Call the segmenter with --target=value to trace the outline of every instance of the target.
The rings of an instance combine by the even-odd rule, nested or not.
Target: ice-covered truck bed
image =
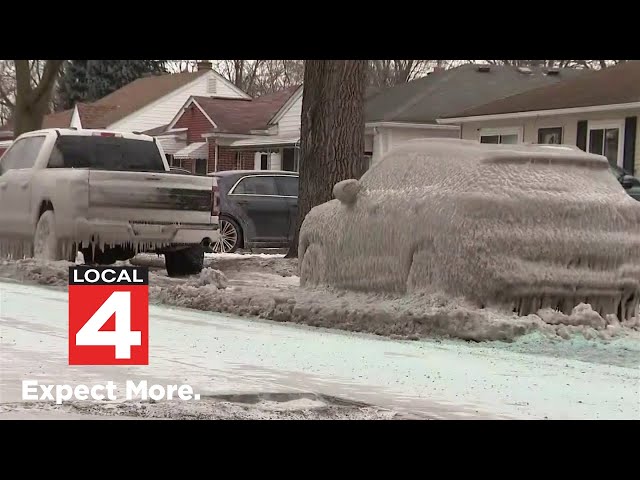
[[[173,275],[196,273],[201,269],[205,249],[218,238],[218,213],[219,201],[216,179],[212,177],[171,173],[161,147],[150,136],[95,130],[47,129],[21,135],[0,159],[0,254],[4,257],[33,256],[49,260],[72,259],[79,249],[89,263],[107,264],[133,257],[138,252],[157,252],[165,255],[168,274]]]

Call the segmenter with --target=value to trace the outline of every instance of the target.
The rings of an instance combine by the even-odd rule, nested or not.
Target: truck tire
[[[165,258],[165,267],[169,277],[174,277],[192,275],[200,273],[202,271],[204,262],[204,248],[198,245],[193,247],[171,252],[167,252],[164,254]]]
[[[56,230],[55,213],[51,210],[46,210],[40,217],[37,223],[34,235],[33,244],[33,248],[34,258],[41,260],[52,261],[63,260],[62,249],[57,237]]]

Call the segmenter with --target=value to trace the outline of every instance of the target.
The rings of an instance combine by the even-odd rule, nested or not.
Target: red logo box
[[[144,267],[108,267],[72,266],[69,270],[68,300],[69,306],[69,365],[148,365],[148,333],[149,328],[148,313],[148,269]]]

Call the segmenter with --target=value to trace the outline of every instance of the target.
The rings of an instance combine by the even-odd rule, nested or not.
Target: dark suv
[[[292,240],[297,219],[298,207],[298,173],[288,171],[250,170],[237,170],[235,171],[223,171],[210,174],[217,178],[221,201],[219,221],[220,231],[220,240],[212,246],[215,253],[230,253],[240,249],[263,248],[286,248]]]
[[[628,172],[621,168],[617,166],[610,166],[612,172],[616,177],[623,187],[627,193],[629,195],[636,200],[640,201],[640,180],[639,180]]]

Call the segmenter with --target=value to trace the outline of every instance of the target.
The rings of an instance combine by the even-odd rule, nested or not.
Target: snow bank
[[[150,268],[150,303],[263,318],[279,322],[288,322],[389,336],[394,338],[415,339],[437,336],[477,341],[510,341],[534,332],[541,332],[551,337],[568,339],[578,336],[590,339],[606,339],[637,333],[640,329],[637,317],[620,322],[614,314],[603,318],[587,304],[579,304],[569,315],[547,308],[524,317],[498,308],[479,308],[465,299],[438,294],[415,293],[407,295],[355,292],[325,288],[300,288],[295,281],[297,277],[281,277],[277,272],[296,271],[296,262],[281,258],[273,259],[260,257],[247,263],[240,259],[228,258],[211,264],[221,266],[222,270],[207,266],[199,275],[186,278],[168,278],[164,270]],[[30,259],[0,262],[0,276],[22,282],[67,288],[69,262],[40,262]]]
[[[184,284],[152,288],[152,297],[154,301],[164,304],[208,311],[224,312],[242,316],[255,316],[273,321],[299,323],[317,327],[335,328],[350,331],[371,333],[395,338],[416,339],[435,336],[449,337],[477,341],[501,340],[511,341],[523,335],[538,331],[565,338],[577,335],[593,338],[607,339],[628,333],[629,329],[638,328],[635,318],[622,324],[610,318],[610,324],[588,305],[580,305],[568,316],[556,311],[552,318],[547,312],[541,312],[542,317],[532,314],[525,317],[495,309],[478,309],[462,299],[449,299],[440,295],[417,295],[401,296],[381,295],[320,289],[311,290],[292,287],[282,287],[276,292],[270,289],[253,287],[231,287],[224,290],[196,286],[195,281],[188,281]]]

